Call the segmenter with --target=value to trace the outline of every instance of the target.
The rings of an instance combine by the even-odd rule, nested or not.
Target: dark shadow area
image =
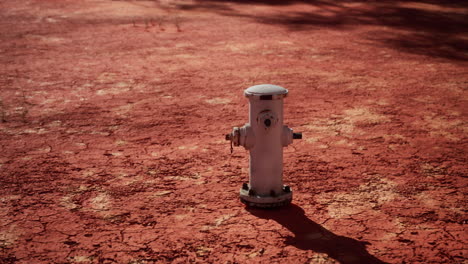
[[[261,23],[284,26],[293,31],[304,30],[313,30],[326,27],[344,29],[362,25],[384,26],[385,28],[374,31],[363,38],[371,40],[380,45],[386,46],[410,53],[441,57],[453,60],[468,60],[468,1],[423,0],[406,3],[402,1],[380,1],[346,0],[341,1],[321,0],[308,1],[300,0],[269,1],[265,0],[196,0],[195,4],[185,4],[175,7],[184,10],[201,10],[215,12],[222,15],[240,17],[254,20]],[[272,7],[272,12],[264,13],[252,13],[248,5],[263,5]],[[282,7],[300,3],[309,7],[301,11],[285,11]]]
[[[374,264],[385,263],[367,252],[366,247],[367,242],[363,242],[350,238],[336,235],[308,218],[304,213],[304,210],[296,205],[293,204],[279,209],[259,209],[247,208],[247,211],[260,218],[274,220],[293,233],[295,237],[287,237],[285,243],[291,245],[303,250],[313,250],[314,252],[325,253],[330,257],[344,264],[365,264],[370,263]]]

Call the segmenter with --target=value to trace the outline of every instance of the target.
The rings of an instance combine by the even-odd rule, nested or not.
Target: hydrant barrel
[[[250,149],[250,162],[249,176],[250,188],[255,191],[256,195],[263,196],[267,196],[273,194],[281,194],[283,187],[282,177],[283,167],[283,146],[281,141],[283,129],[283,98],[287,96],[288,90],[278,86],[270,85],[257,85],[246,89],[244,93],[249,100],[249,122],[255,135],[256,141],[254,147]]]

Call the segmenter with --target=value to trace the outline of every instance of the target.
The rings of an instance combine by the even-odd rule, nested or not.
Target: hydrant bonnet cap
[[[247,97],[258,96],[272,96],[280,98],[286,97],[288,90],[282,87],[274,85],[268,84],[260,84],[262,85],[257,85],[250,87],[244,91],[244,95]]]

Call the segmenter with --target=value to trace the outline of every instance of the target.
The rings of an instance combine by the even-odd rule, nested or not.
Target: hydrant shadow
[[[264,209],[246,208],[253,215],[265,219],[271,219],[277,222],[294,234],[294,237],[287,237],[284,244],[292,245],[303,250],[312,250],[316,252],[325,253],[330,257],[341,263],[348,264],[355,264],[373,263],[371,264],[386,263],[369,254],[366,249],[367,242],[363,242],[347,237],[336,235],[308,218],[304,213],[303,209],[296,205],[292,204],[279,209]]]

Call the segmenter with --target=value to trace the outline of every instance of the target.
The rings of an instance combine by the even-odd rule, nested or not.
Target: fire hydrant
[[[233,146],[242,146],[250,152],[249,183],[244,183],[240,191],[240,200],[248,206],[257,207],[277,207],[289,204],[292,200],[292,191],[290,187],[283,184],[282,173],[283,175],[283,152],[282,148],[292,143],[293,139],[302,139],[302,133],[293,133],[293,130],[283,124],[283,99],[288,95],[288,90],[279,86],[268,84],[263,84],[250,87],[244,91],[244,95],[249,99],[249,122],[242,127],[234,127],[231,133],[226,135],[226,140],[231,141],[231,152]]]

